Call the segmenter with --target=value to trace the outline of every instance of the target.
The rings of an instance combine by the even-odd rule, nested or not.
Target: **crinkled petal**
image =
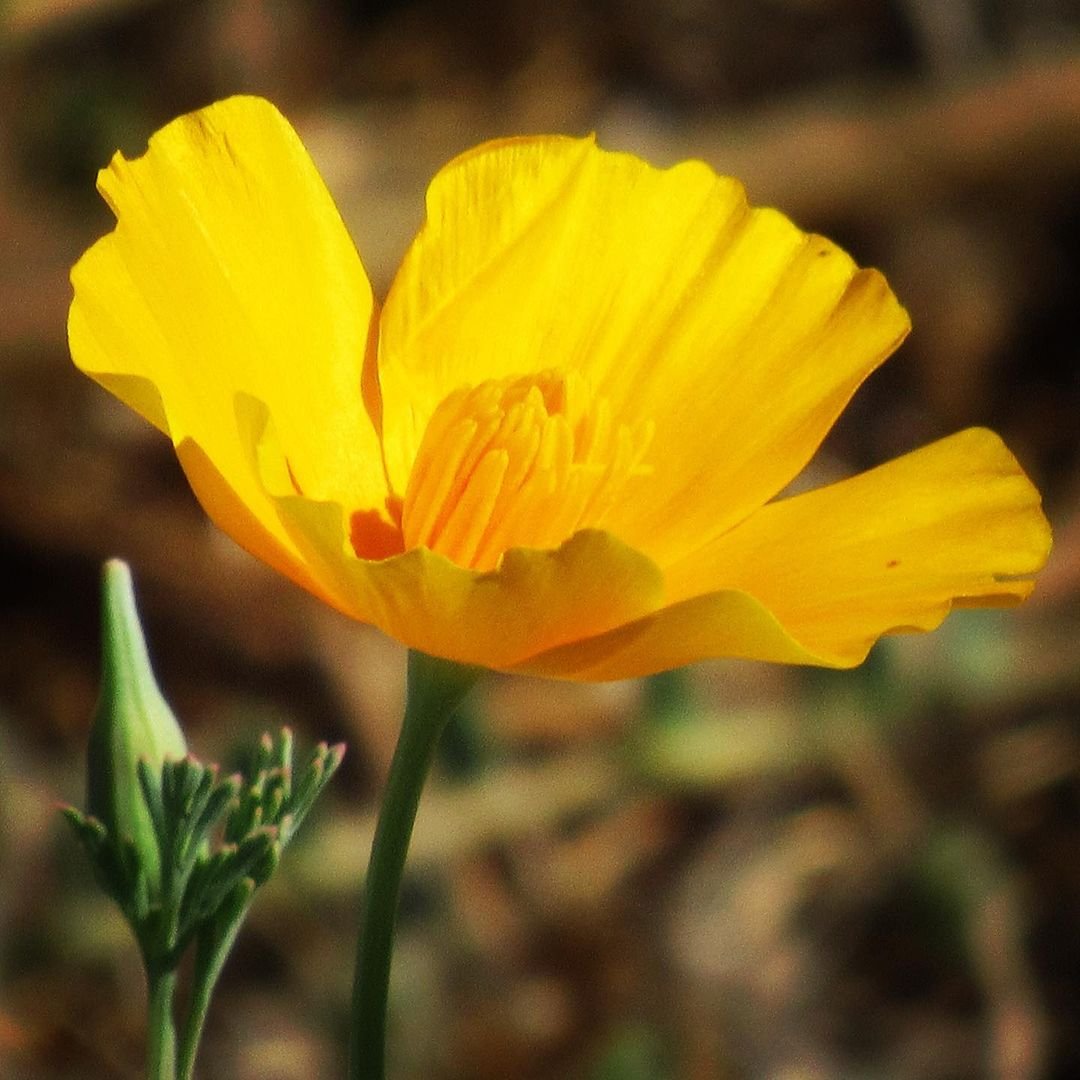
[[[669,571],[666,578],[670,607],[609,634],[530,659],[520,669],[541,675],[573,668],[573,678],[606,679],[636,676],[705,657],[725,655],[841,667],[857,665],[880,635],[894,631],[935,629],[954,606],[1015,604],[1028,595],[1050,549],[1050,532],[1037,492],[1001,439],[986,429],[969,429],[840,483],[766,506],[733,530]]]
[[[117,227],[85,254],[71,273],[76,292],[69,319],[70,347],[76,364],[168,434],[201,473],[208,462],[219,479],[195,487],[197,491],[216,490],[214,515],[246,546],[266,556],[249,518],[283,550],[292,546],[249,468],[244,429],[237,424],[236,397],[243,393],[266,403],[285,448],[291,481],[309,494],[346,500],[353,506],[383,506],[386,488],[377,434],[364,404],[361,384],[372,337],[373,299],[365,272],[330,196],[295,132],[270,103],[239,96],[176,120],[152,136],[146,155],[129,162],[118,154],[99,177],[99,187],[117,216]],[[220,497],[225,493],[244,513],[221,513]]]
[[[580,531],[556,550],[509,549],[497,570],[482,573],[461,568],[444,557],[423,547],[380,561],[358,560],[346,546],[339,507],[293,496],[275,499],[284,522],[308,555],[308,562],[334,605],[351,617],[375,626],[410,648],[463,663],[506,671],[537,650],[595,636],[655,609],[662,594],[662,575],[653,563],[609,534],[599,531]]]
[[[742,186],[695,161],[660,171],[629,155],[601,151],[589,140],[547,137],[489,143],[458,158],[437,175],[428,191],[426,223],[402,265],[383,311],[379,362],[385,454],[392,486],[403,491],[423,430],[436,405],[455,387],[555,368],[579,371],[622,422],[655,421],[655,434],[641,474],[598,523],[665,566],[760,507],[802,469],[861,380],[896,347],[909,328],[907,317],[879,273],[862,270],[828,240],[803,233],[777,211],[748,208]]]
[[[823,660],[794,640],[772,614],[755,599],[740,591],[728,590],[672,605],[607,633],[539,653],[522,661],[512,669],[521,674],[561,678],[577,681],[608,681],[646,676],[700,660],[724,656],[797,664],[822,664]]]

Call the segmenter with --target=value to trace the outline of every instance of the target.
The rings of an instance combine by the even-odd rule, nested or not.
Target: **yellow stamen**
[[[547,371],[525,377],[483,381],[479,386],[458,389],[444,399],[430,419],[410,474],[402,516],[405,549],[426,546],[466,568],[492,570],[510,547],[553,548],[584,527],[602,527],[605,510],[619,497],[629,480],[648,471],[642,462],[652,437],[652,423],[613,426],[608,401],[593,397],[583,377],[574,372]]]

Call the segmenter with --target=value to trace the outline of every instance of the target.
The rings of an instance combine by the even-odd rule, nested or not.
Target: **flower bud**
[[[102,618],[102,677],[100,694],[91,728],[88,751],[87,812],[102,823],[114,844],[132,841],[140,868],[154,891],[161,881],[161,858],[151,816],[138,777],[137,763],[141,759],[149,763],[153,776],[159,776],[165,758],[182,758],[187,752],[185,739],[174,715],[162,695],[152,671],[136,607],[131,574],[126,562],[111,560],[104,566]]]

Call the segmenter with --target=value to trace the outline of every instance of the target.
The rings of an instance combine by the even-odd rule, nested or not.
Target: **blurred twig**
[[[1072,55],[984,73],[980,79],[959,85],[895,89],[839,104],[821,105],[821,93],[771,110],[741,125],[725,117],[631,129],[617,107],[600,122],[601,134],[656,161],[674,161],[692,152],[723,172],[742,178],[754,202],[775,204],[798,217],[814,220],[898,218],[927,204],[959,196],[972,189],[992,187],[1070,198],[1080,167],[1080,57]]]

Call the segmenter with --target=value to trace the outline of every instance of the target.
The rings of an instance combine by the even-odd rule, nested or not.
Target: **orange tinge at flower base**
[[[380,309],[337,209],[293,129],[269,102],[238,96],[174,121],[156,134],[142,158],[115,157],[98,182],[119,223],[76,264],[68,335],[76,364],[172,438],[193,490],[212,519],[245,548],[332,605],[417,650],[469,664],[580,680],[631,677],[718,655],[844,667],[857,664],[883,632],[935,628],[953,606],[1014,604],[1028,595],[1051,542],[1037,492],[997,435],[968,429],[860,475],[802,495],[775,498],[801,472],[861,381],[900,344],[910,323],[882,276],[773,210],[748,207],[741,185],[694,161],[660,171],[630,155],[600,150],[591,139],[536,137],[489,142],[451,161],[429,186],[426,219]]]

